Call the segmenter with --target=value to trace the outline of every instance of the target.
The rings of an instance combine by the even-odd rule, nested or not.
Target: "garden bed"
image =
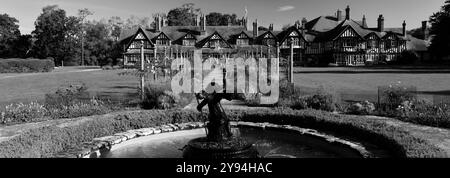
[[[109,136],[131,130],[153,127],[171,124],[194,122],[201,122],[206,118],[206,114],[194,111],[182,110],[150,110],[146,111],[129,111],[111,114],[106,117],[97,116],[98,118],[78,124],[70,124],[63,126],[52,126],[33,129],[0,144],[0,157],[55,157],[56,154],[62,152],[70,152],[93,148],[91,144],[94,138]],[[332,132],[339,135],[355,137],[365,141],[385,146],[394,153],[395,157],[448,157],[447,153],[439,147],[433,144],[421,137],[411,133],[403,127],[388,124],[383,120],[359,116],[338,115],[326,112],[313,110],[305,110],[297,111],[289,109],[273,109],[253,111],[227,111],[228,117],[234,121],[240,121],[261,123],[265,122],[282,125],[289,125],[307,128],[316,129],[323,132]]]

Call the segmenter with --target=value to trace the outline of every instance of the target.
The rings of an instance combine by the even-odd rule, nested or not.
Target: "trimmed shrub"
[[[0,73],[21,73],[42,72],[49,72],[53,70],[55,66],[54,61],[50,59],[21,59],[13,58],[11,59],[0,59]]]

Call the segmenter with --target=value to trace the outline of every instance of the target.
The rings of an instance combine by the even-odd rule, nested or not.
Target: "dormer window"
[[[236,45],[240,46],[244,46],[249,45],[249,38],[245,33],[241,33],[236,40]]]
[[[161,46],[168,46],[170,45],[170,41],[168,37],[165,34],[161,33],[156,39],[156,45]]]
[[[186,46],[195,46],[196,42],[196,41],[195,37],[191,34],[187,34],[183,39],[182,42],[183,44],[181,45]]]
[[[204,44],[203,48],[230,48],[229,44],[218,34],[216,33],[210,37],[208,41]]]
[[[153,47],[152,46],[151,43],[147,39],[141,31],[139,34],[137,34],[133,41],[131,43],[129,47],[127,48],[132,49],[140,49],[141,47],[142,42],[143,42],[144,48],[148,49]]]

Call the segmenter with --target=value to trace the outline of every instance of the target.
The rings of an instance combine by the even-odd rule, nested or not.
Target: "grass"
[[[341,99],[347,101],[361,101],[368,100],[373,102],[377,101],[377,90],[379,86],[383,86],[401,82],[401,84],[409,86],[416,86],[420,98],[437,103],[442,102],[450,102],[450,69],[428,67],[402,68],[379,68],[375,69],[369,68],[351,68],[339,67],[337,68],[296,68],[294,76],[295,85],[301,88],[302,92],[306,94],[311,94],[318,88],[322,88],[327,91],[331,91],[339,94]]]
[[[137,78],[133,76],[121,76],[117,75],[124,70],[92,70],[92,68],[66,67],[61,69],[61,68],[49,73],[19,74],[0,74],[0,108],[11,103],[16,103],[21,102],[26,103],[34,101],[43,101],[46,94],[55,92],[59,86],[74,83],[84,82],[89,87],[88,91],[90,94],[101,98],[124,102],[138,98],[138,90],[139,82]]]

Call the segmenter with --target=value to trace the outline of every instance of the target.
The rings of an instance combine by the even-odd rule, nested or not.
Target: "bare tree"
[[[85,22],[86,17],[90,15],[93,15],[93,12],[86,8],[82,9],[79,9],[78,12],[78,17],[80,18],[81,24],[81,65],[84,66],[84,36],[85,32],[84,28]]]

